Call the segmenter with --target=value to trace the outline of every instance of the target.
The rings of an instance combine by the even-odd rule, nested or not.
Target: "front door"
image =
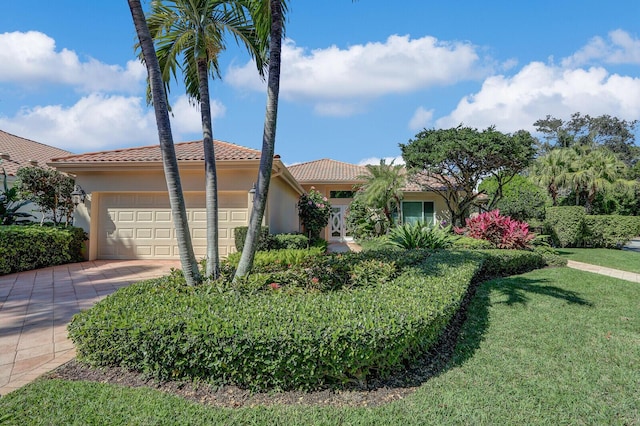
[[[329,241],[344,241],[346,236],[346,230],[345,217],[347,206],[332,206],[332,209],[330,217],[329,224],[330,230]]]

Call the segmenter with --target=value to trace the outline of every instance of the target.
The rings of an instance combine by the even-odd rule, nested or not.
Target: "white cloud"
[[[487,78],[478,93],[464,97],[451,114],[436,121],[436,126],[440,128],[452,127],[461,124],[479,128],[495,125],[499,130],[511,132],[521,129],[533,130],[533,123],[548,114],[558,117],[568,117],[575,112],[593,115],[609,114],[624,119],[636,119],[640,114],[640,78],[610,74],[604,68],[596,67],[585,69],[568,69],[533,61],[512,77],[498,75]]]
[[[640,39],[635,39],[627,32],[619,29],[608,33],[608,40],[598,36],[593,38],[582,48],[570,57],[563,59],[562,64],[565,68],[574,67],[601,62],[612,64],[640,64]]]
[[[427,110],[421,106],[417,108],[417,109],[411,119],[408,126],[410,130],[415,131],[421,130],[427,127],[430,123],[433,118],[434,109]]]
[[[95,91],[120,91],[129,93],[139,91],[141,83],[145,81],[146,71],[143,65],[138,61],[129,61],[124,68],[118,65],[109,65],[92,58],[82,62],[76,53],[66,49],[56,50],[55,40],[45,34],[35,31],[0,33],[0,82],[21,84],[27,86],[37,86],[47,84],[59,84],[72,86],[81,91],[87,93]]]
[[[284,42],[282,52],[281,96],[289,100],[314,103],[319,114],[348,115],[360,110],[353,107],[355,100],[367,100],[390,94],[402,94],[439,85],[448,85],[464,80],[480,78],[488,73],[490,68],[481,63],[475,46],[468,43],[438,41],[434,36],[412,39],[408,36],[391,35],[384,43],[373,42],[362,45],[354,45],[344,49],[335,46],[310,51],[297,45],[291,40]],[[264,90],[265,84],[258,76],[253,61],[241,66],[231,66],[226,74],[225,81],[238,88],[254,90]]]
[[[18,135],[77,153],[153,144],[158,143],[157,128],[153,110],[147,106],[142,98],[93,93],[80,99],[74,105],[67,107],[60,105],[38,106],[20,111],[13,117],[0,117],[0,128]],[[171,119],[174,142],[198,139],[202,132],[199,109],[189,104],[187,96],[183,95],[172,101],[173,111]],[[212,99],[212,120],[224,114],[225,107],[219,102]]]
[[[360,160],[357,165],[363,166],[371,164],[372,165],[379,165],[381,160],[385,160],[386,164],[390,164],[393,162],[394,166],[395,165],[405,164],[402,156],[398,156],[394,157],[370,157]]]

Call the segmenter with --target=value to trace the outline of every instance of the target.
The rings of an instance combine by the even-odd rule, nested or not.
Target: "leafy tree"
[[[170,124],[169,111],[164,84],[159,63],[156,54],[152,38],[139,0],[127,0],[131,12],[144,62],[147,69],[152,100],[154,108],[165,177],[174,224],[182,269],[187,284],[193,286],[202,281],[190,236],[186,210]]]
[[[555,148],[567,148],[575,146],[584,146],[593,148],[604,147],[615,153],[627,166],[633,166],[640,158],[640,148],[635,143],[635,137],[634,133],[638,123],[637,120],[628,121],[607,115],[593,117],[576,112],[566,122],[548,115],[543,119],[537,120],[534,124],[537,131],[543,134],[544,141],[540,148],[540,153],[543,154]]]
[[[349,234],[357,238],[365,238],[384,235],[389,228],[390,222],[384,214],[381,209],[375,209],[368,206],[362,199],[362,192],[357,192],[349,206],[348,212],[346,216],[346,224]]]
[[[497,202],[496,207],[502,214],[519,221],[527,221],[531,219],[543,220],[545,213],[545,207],[550,199],[544,191],[527,177],[520,174],[518,174],[508,183],[504,185],[503,192],[503,197]],[[479,190],[486,193],[489,197],[493,197],[497,189],[497,183],[495,177],[490,177],[482,182],[479,186]]]
[[[20,199],[18,191],[18,187],[14,186],[12,188],[8,188],[6,171],[2,167],[3,185],[3,189],[0,193],[0,225],[10,225],[24,220],[27,218],[34,216],[25,212],[19,212],[18,210],[30,202],[29,201]]]
[[[328,224],[331,213],[331,205],[326,197],[312,187],[310,191],[301,196],[298,203],[299,216],[306,232],[310,243],[319,238],[319,232]]]
[[[69,222],[74,210],[74,206],[71,195],[75,182],[73,178],[54,170],[37,167],[22,167],[17,172],[17,176],[18,180],[16,184],[19,193],[22,198],[32,202],[38,206],[43,215],[42,219],[43,223],[47,215],[55,225],[59,224],[63,222]]]
[[[491,176],[495,177],[497,184],[496,193],[490,202],[489,209],[501,199],[504,186],[517,174],[528,166],[534,155],[534,139],[527,131],[519,131],[513,134],[504,134],[490,127],[482,131],[467,127],[459,126],[451,129],[425,130],[419,133],[407,144],[400,144],[403,157],[408,167],[414,172],[425,172],[429,179],[424,180],[423,187],[438,194],[445,202],[448,208],[454,225],[462,225],[471,207],[477,203],[478,193],[476,189],[481,180]]]
[[[257,248],[261,225],[266,207],[267,198],[271,175],[275,150],[275,142],[280,78],[282,40],[284,29],[284,15],[287,9],[287,0],[252,0],[251,5],[251,12],[258,36],[261,40],[268,40],[269,50],[267,93],[267,102],[263,134],[262,150],[255,195],[251,211],[248,230],[246,240],[233,281],[250,273]]]
[[[385,216],[389,224],[393,225],[393,209],[397,211],[399,217],[401,217],[401,200],[403,196],[402,188],[406,185],[406,173],[402,165],[394,165],[393,161],[388,165],[384,159],[381,159],[379,165],[366,165],[367,173],[357,177],[365,181],[360,187],[359,198],[365,205],[375,210],[381,210]]]
[[[597,193],[592,205],[592,214],[601,215],[608,215],[612,214],[640,216],[640,182],[633,180],[618,180]]]
[[[220,77],[218,55],[225,49],[224,38],[225,32],[232,34],[236,40],[242,42],[256,62],[261,73],[264,66],[263,59],[264,55],[255,37],[255,31],[241,2],[213,0],[170,0],[152,2],[151,13],[147,18],[149,29],[155,40],[158,58],[166,91],[168,92],[171,78],[175,78],[178,67],[184,77],[187,93],[191,100],[199,103],[202,123],[205,164],[205,186],[207,214],[207,247],[206,276],[216,279],[219,275],[218,218],[218,202],[217,179],[209,90],[209,76]]]

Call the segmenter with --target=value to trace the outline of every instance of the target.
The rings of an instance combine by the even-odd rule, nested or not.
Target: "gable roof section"
[[[4,168],[8,176],[15,176],[18,168],[36,165],[45,168],[50,168],[47,164],[53,158],[63,156],[71,155],[72,153],[68,151],[50,146],[11,134],[0,130],[0,168]]]
[[[406,183],[402,191],[409,192],[425,192],[429,191],[428,186],[437,190],[447,190],[446,186],[437,180],[432,177],[428,173],[424,171],[420,171],[411,175],[409,175]]]
[[[319,160],[288,166],[289,170],[296,180],[302,183],[328,182],[341,183],[356,183],[364,181],[357,177],[368,173],[366,167],[324,158]]]
[[[121,163],[152,162],[162,162],[162,156],[159,144],[157,145],[120,149],[82,154],[62,157],[53,159],[52,164],[58,163],[71,164],[98,164]],[[227,142],[214,140],[214,147],[216,160],[220,161],[231,160],[260,160],[261,151],[244,147]],[[174,143],[176,155],[178,161],[204,161],[204,152],[201,141]]]

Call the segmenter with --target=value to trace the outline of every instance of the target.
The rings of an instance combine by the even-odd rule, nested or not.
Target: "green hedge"
[[[305,235],[297,234],[270,234],[269,227],[262,227],[258,241],[258,247],[257,251],[262,251],[286,249],[300,249],[308,247],[308,239]],[[249,227],[243,226],[234,228],[234,233],[235,245],[237,252],[242,252]]]
[[[554,245],[561,247],[594,247],[619,248],[632,238],[640,235],[640,217],[636,216],[604,215],[586,215],[583,207],[577,206],[569,206],[565,207],[553,207],[547,208],[545,224],[546,230],[551,236]]]
[[[0,226],[0,274],[6,274],[79,261],[83,260],[83,252],[84,242],[87,238],[86,234],[81,228],[67,227],[56,227],[33,225],[27,226]]]
[[[234,228],[234,239],[235,245],[237,252],[242,252],[248,230],[248,226],[242,226]],[[269,227],[263,226],[260,231],[260,235],[258,239],[258,246],[257,251],[263,251],[268,250],[269,238]]]
[[[621,248],[625,244],[632,238],[640,236],[640,216],[600,215],[588,215],[584,217],[585,225],[585,235],[583,239],[585,245],[593,247]]]
[[[539,256],[532,252],[496,250],[487,252],[441,251],[425,258],[420,263],[407,267],[395,280],[334,291],[286,292],[272,289],[249,294],[221,291],[215,284],[190,287],[184,285],[180,274],[143,282],[119,290],[90,309],[75,316],[69,327],[69,335],[76,345],[78,360],[96,366],[116,365],[144,372],[160,379],[197,379],[219,384],[234,384],[252,389],[312,389],[366,379],[373,374],[384,375],[403,366],[432,346],[459,307],[474,277],[480,274],[497,274],[527,270],[541,265]]]
[[[586,215],[584,208],[580,206],[567,206],[565,207],[550,207],[546,209],[545,226],[547,231],[551,234],[554,245],[561,247],[574,247],[581,244],[584,233],[584,218]]]

